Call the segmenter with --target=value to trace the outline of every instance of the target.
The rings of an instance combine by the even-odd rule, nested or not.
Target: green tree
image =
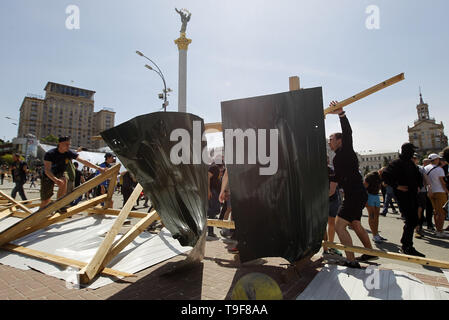
[[[45,143],[58,143],[58,138],[55,136],[51,134],[46,137],[39,140],[42,142]]]
[[[11,165],[14,161],[13,162],[13,158],[12,154],[6,154],[0,157],[2,163],[7,163],[5,164]]]

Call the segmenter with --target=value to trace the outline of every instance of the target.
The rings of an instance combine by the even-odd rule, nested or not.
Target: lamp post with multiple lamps
[[[169,103],[167,99],[168,92],[169,92],[173,91],[171,89],[166,87],[166,82],[162,72],[156,63],[139,51],[136,51],[136,54],[145,58],[151,62],[156,68],[157,70],[154,69],[154,68],[147,64],[145,66],[146,68],[155,72],[160,76],[163,82],[164,86],[163,93],[159,94],[159,98],[163,100],[164,101],[162,105],[164,112],[166,111],[166,107],[167,107]]]

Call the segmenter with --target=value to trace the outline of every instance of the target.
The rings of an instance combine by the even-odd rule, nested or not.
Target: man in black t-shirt
[[[91,168],[104,172],[106,170],[95,165],[79,157],[78,153],[74,152],[70,150],[70,137],[65,136],[59,138],[58,146],[46,152],[44,158],[44,172],[41,184],[40,194],[41,196],[41,202],[40,209],[46,206],[50,203],[54,185],[55,183],[58,187],[57,199],[58,199],[65,195],[67,190],[67,184],[68,178],[66,173],[66,168],[69,162],[70,161],[75,160]],[[63,207],[62,211],[64,211]]]
[[[352,246],[353,244],[351,236],[345,227],[350,225],[353,229],[365,248],[372,249],[372,246],[368,234],[361,224],[362,212],[368,199],[368,195],[364,186],[362,177],[359,171],[359,165],[357,156],[354,151],[353,146],[352,130],[344,111],[341,108],[330,113],[339,115],[342,132],[332,134],[329,138],[329,147],[336,153],[333,162],[336,179],[339,185],[344,191],[344,200],[338,211],[336,221],[336,231],[341,242],[344,245]],[[359,264],[355,259],[354,253],[346,251],[346,256],[348,260],[345,264],[347,267],[360,268]],[[364,254],[356,260],[363,261],[372,260],[379,258],[374,256]],[[338,103],[334,101],[330,103],[330,107],[334,106]]]
[[[26,162],[25,162],[20,159],[20,155],[16,153],[16,154],[13,155],[13,163],[11,166],[11,172],[15,186],[12,191],[11,196],[14,200],[15,199],[17,192],[18,192],[22,199],[23,200],[27,200],[23,187],[26,181],[26,177],[28,172],[28,170]]]

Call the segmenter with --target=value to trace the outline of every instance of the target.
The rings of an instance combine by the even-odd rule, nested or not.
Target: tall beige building
[[[114,126],[115,118],[115,113],[112,109],[108,108],[103,108],[103,109],[95,113],[94,114],[95,123],[94,124],[94,136],[99,135],[103,131],[113,127]],[[97,149],[101,148],[106,146],[106,143],[102,140],[98,140],[94,141],[94,148]]]
[[[92,149],[98,146],[90,137],[97,134],[109,126],[114,127],[114,112],[110,110],[106,112],[101,111],[96,113],[94,111],[94,91],[56,83],[48,82],[44,89],[46,93],[44,99],[40,99],[28,96],[24,98],[20,110],[20,115],[18,137],[24,137],[30,133],[34,135],[39,139],[44,138],[51,134],[55,136],[71,136],[72,140],[72,146],[75,148],[80,146]],[[97,115],[101,120],[97,122]],[[109,117],[104,114],[108,113]],[[95,126],[98,122],[99,126]]]
[[[448,145],[448,139],[444,132],[444,126],[442,122],[440,124],[436,123],[435,119],[429,117],[429,106],[423,100],[421,92],[420,95],[420,102],[417,106],[418,120],[415,121],[413,127],[408,127],[409,141],[419,148],[417,152],[422,155],[426,155],[430,153],[437,153],[439,152]]]

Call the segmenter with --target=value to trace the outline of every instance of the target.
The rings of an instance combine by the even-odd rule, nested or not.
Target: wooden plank
[[[23,254],[35,258],[67,267],[83,268],[87,263],[80,261],[63,257],[40,251],[12,244],[4,244],[1,248],[8,251]],[[104,268],[102,272],[104,275],[118,277],[135,277],[135,275],[120,271],[108,268]]]
[[[91,207],[96,205],[104,201],[108,195],[104,194],[89,200],[85,202],[80,203],[77,205],[70,208],[64,213],[57,213],[50,217],[46,220],[39,224],[25,230],[16,237],[21,238],[31,233],[49,226],[53,224],[64,220],[80,212],[82,212]]]
[[[363,247],[351,246],[347,246],[327,241],[323,241],[323,245],[327,247],[347,251],[364,254],[376,256],[384,258],[403,261],[413,263],[447,269],[449,266],[449,262],[438,260],[419,257],[396,253],[388,252],[372,249],[368,249]]]
[[[0,219],[2,219],[11,215],[18,211],[17,208],[16,210],[17,205],[12,203],[7,206],[1,208],[0,211]],[[28,209],[38,206],[39,206],[39,203],[33,204],[26,204],[35,200],[33,199],[34,200],[21,201],[21,203],[25,205]],[[32,213],[26,212],[26,216],[28,216]]]
[[[16,200],[10,197],[1,191],[0,192],[0,193],[3,197],[7,199],[12,203],[13,203],[24,211],[30,213],[32,213],[32,211],[31,211],[21,203],[16,201]]]
[[[125,204],[117,218],[100,246],[92,260],[80,271],[80,281],[83,283],[87,283],[95,277],[99,270],[107,254],[110,250],[115,238],[123,224],[135,202],[138,197],[143,189],[141,185],[138,183],[130,197]]]
[[[329,107],[324,110],[324,115],[326,115],[331,112],[337,110],[355,102],[365,97],[383,89],[396,83],[400,81],[404,80],[404,73],[395,76],[378,84],[367,89],[355,95],[340,102],[335,106],[333,107]]]
[[[117,164],[105,172],[82,184],[70,193],[59,199],[55,202],[51,203],[42,209],[32,214],[0,233],[0,246],[16,239],[19,234],[31,227],[38,225],[46,219],[48,215],[52,214],[57,210],[67,205],[80,196],[112,176],[116,176],[121,164]]]
[[[300,81],[298,76],[292,76],[290,77],[289,78],[289,91],[293,91],[300,90]]]
[[[235,225],[234,221],[229,220],[211,219],[207,219],[207,226],[219,227],[224,228],[231,229],[235,229]]]
[[[130,243],[141,233],[146,230],[147,227],[153,222],[159,218],[158,214],[154,209],[146,217],[142,219],[115,243],[110,251],[106,256],[103,261],[100,267],[100,270],[105,267],[106,267],[109,262],[113,259]]]
[[[214,131],[218,132],[222,132],[222,124],[219,122],[215,122],[217,123],[210,123],[204,124],[205,128],[205,131],[214,132]]]
[[[114,216],[120,215],[120,211],[121,210],[108,208],[108,209],[99,208],[95,207],[97,208],[91,208],[85,211],[88,212],[86,213],[93,214],[116,215]],[[137,218],[146,218],[148,215],[148,213],[141,212],[137,211],[130,211],[128,217]]]
[[[113,206],[112,202],[112,198],[117,181],[117,175],[116,175],[112,177],[111,178],[108,187],[107,197],[107,201],[105,201],[105,206],[108,207],[112,208]],[[117,173],[118,175],[118,172]]]

